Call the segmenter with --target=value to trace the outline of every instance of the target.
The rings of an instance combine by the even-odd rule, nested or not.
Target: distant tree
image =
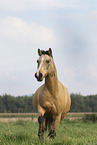
[[[71,107],[70,112],[97,112],[97,95],[83,96],[80,94],[71,94]]]
[[[20,97],[22,96],[15,97],[10,95],[4,94],[6,95],[0,96],[0,113],[8,112],[15,113],[28,113],[35,112],[34,108],[32,104],[32,101],[33,95],[31,96],[24,96]],[[83,96],[80,94],[73,94],[69,95],[71,96],[71,107],[70,112],[97,112],[97,95]]]

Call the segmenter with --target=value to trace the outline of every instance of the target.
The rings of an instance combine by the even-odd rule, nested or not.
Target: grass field
[[[52,141],[51,139],[47,140],[47,133],[45,133],[45,137],[43,141],[41,141],[39,140],[37,135],[38,133],[38,125],[37,121],[35,124],[33,121],[29,121],[19,120],[15,122],[3,123],[5,122],[0,122],[0,145],[97,145],[97,123],[88,122],[84,122],[80,120],[81,121],[75,120],[76,121],[63,120],[60,124],[57,131],[57,136]]]

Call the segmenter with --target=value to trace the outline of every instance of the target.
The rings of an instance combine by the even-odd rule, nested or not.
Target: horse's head
[[[37,72],[35,73],[35,77],[36,77],[38,81],[42,81],[44,77],[45,77],[49,74],[52,74],[54,70],[54,64],[52,55],[52,51],[50,47],[48,51],[46,51],[38,49],[38,53],[40,57],[39,58],[37,61],[38,65]]]

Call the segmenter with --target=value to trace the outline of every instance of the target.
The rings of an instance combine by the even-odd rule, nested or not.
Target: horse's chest
[[[50,109],[51,105],[52,107],[53,101],[50,97],[43,96],[40,96],[39,99],[39,103],[42,108],[48,108],[49,107]]]
[[[46,97],[41,96],[39,99],[39,103],[41,107],[45,110],[45,112],[52,114],[56,114],[57,116],[58,112],[58,105],[57,105],[55,100],[54,102],[55,98],[54,100],[53,98],[49,96],[44,96]]]

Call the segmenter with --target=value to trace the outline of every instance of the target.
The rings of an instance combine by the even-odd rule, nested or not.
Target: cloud
[[[0,51],[1,49],[0,58],[0,63],[1,71],[11,70],[13,69],[18,70],[30,68],[32,64],[32,60],[31,59],[35,60],[35,57],[37,57],[37,48],[39,47],[43,49],[45,48],[52,47],[57,45],[57,39],[54,34],[53,30],[49,28],[42,25],[39,25],[35,23],[28,24],[27,22],[22,20],[22,19],[16,17],[6,16],[8,17],[1,18],[0,21],[0,37],[1,41],[0,46],[1,44]],[[34,67],[35,69],[35,66]]]
[[[18,76],[14,74],[7,72],[5,74],[5,78],[6,76],[9,80],[16,81],[18,80]]]
[[[87,15],[91,18],[96,19],[97,19],[97,10],[94,10],[92,11]]]
[[[24,44],[26,43],[35,44],[40,44],[38,45],[47,44],[51,44],[51,43],[56,41],[56,39],[54,35],[54,32],[50,29],[42,25],[37,25],[36,23],[28,24],[26,22],[19,18],[15,17],[8,16],[8,17],[1,18],[0,21],[0,36],[1,38],[13,41]]]
[[[57,8],[62,8],[63,6],[63,2],[60,3],[58,0],[57,1],[55,0],[34,0],[36,1],[32,0],[12,0],[6,1],[8,0],[2,0],[4,1],[0,1],[0,7],[2,8],[3,6],[3,9],[11,11],[11,10],[14,11],[24,11],[28,10],[26,11],[33,10],[46,10],[55,8],[59,7]]]
[[[93,65],[89,65],[88,68],[88,72],[91,80],[95,82],[97,82],[97,67],[96,66],[94,67]]]
[[[14,70],[12,73],[12,71],[8,71],[3,73],[0,73],[0,94],[6,93],[11,94],[16,96],[19,95],[25,95],[30,93],[34,93],[33,90],[34,88],[35,90],[35,84],[33,75],[32,70],[27,70],[23,71],[25,70],[19,71],[21,70],[17,71]]]
[[[40,24],[33,23],[29,24],[21,19],[17,17],[16,17],[6,16],[8,17],[0,18],[0,41],[1,39],[0,46],[0,83],[1,89],[0,87],[0,92],[2,95],[2,92],[7,93],[5,92],[13,94],[18,95],[33,93],[34,93],[34,90],[36,90],[36,85],[39,86],[34,78],[34,74],[36,70],[36,60],[38,55],[37,54],[37,48],[39,47],[42,49],[48,49],[48,47],[52,47],[58,44],[55,36],[53,30]]]
[[[71,9],[74,8],[72,9],[77,8],[82,8],[83,6],[81,2],[79,1],[81,0],[75,1],[77,0],[70,0],[72,1],[64,0],[65,1],[61,0],[60,1],[58,0],[8,0],[10,1],[6,0],[2,0],[4,1],[0,1],[0,5],[1,9],[9,11],[18,11],[16,12],[20,11],[18,12],[25,11],[29,11],[38,10],[36,11],[41,10],[52,10],[56,9],[54,10],[58,9],[71,8]]]
[[[67,67],[64,63],[64,68],[61,64],[60,69],[59,71],[58,69],[58,74],[62,74],[60,75],[59,76],[59,80],[68,88],[70,93],[82,93],[83,95],[92,94],[96,94],[97,92],[97,67],[89,64],[80,66],[80,65],[79,63],[77,67],[73,66],[71,68],[69,64]],[[72,65],[72,62],[71,63]]]
[[[0,41],[1,39],[0,46],[0,84],[1,88],[0,89],[1,93],[4,92],[5,92],[17,95],[20,94],[33,93],[35,89],[35,83],[34,74],[36,70],[36,60],[38,55],[37,54],[37,48],[39,47],[43,49],[46,48],[54,46],[52,45],[57,45],[56,37],[55,36],[53,30],[49,28],[42,25],[39,25],[35,23],[28,24],[28,23],[17,17],[14,17],[8,16],[1,19],[0,20]],[[25,73],[28,69],[29,71]],[[33,87],[33,91],[32,89]]]

